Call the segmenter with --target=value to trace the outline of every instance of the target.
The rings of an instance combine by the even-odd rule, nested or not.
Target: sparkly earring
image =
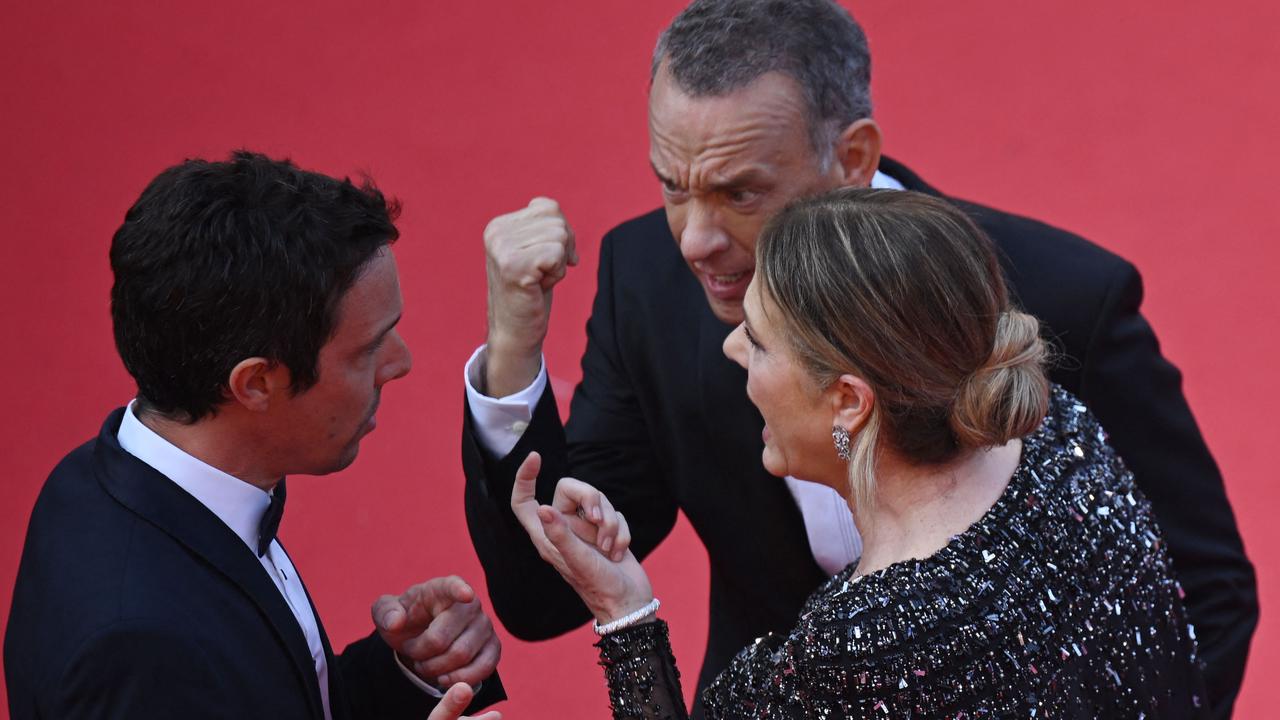
[[[847,461],[851,459],[850,446],[850,436],[847,430],[842,427],[834,426],[832,429],[832,435],[837,455],[840,460]]]

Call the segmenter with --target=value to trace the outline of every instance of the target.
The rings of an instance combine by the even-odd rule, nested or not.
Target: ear
[[[830,389],[833,415],[833,426],[843,427],[851,436],[859,432],[869,419],[876,400],[874,391],[866,381],[852,374],[844,374],[835,380]]]
[[[838,182],[841,187],[869,187],[880,162],[882,137],[878,125],[871,118],[865,118],[856,121],[846,127],[836,139],[831,172],[839,175]]]
[[[252,357],[240,361],[232,370],[228,378],[228,392],[232,399],[250,411],[263,412],[269,409],[271,401],[287,391],[291,384],[291,374],[283,364],[273,362],[263,357]]]

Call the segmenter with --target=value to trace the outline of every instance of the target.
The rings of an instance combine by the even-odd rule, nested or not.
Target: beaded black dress
[[[743,650],[702,696],[706,718],[1190,718],[1203,716],[1207,708],[1194,641],[1164,544],[1150,509],[1091,413],[1075,398],[1055,386],[1045,423],[1024,441],[1021,461],[1002,496],[980,520],[927,559],[901,562],[865,576],[854,577],[855,562],[812,594],[793,630],[767,635]],[[598,642],[615,718],[687,718],[665,623],[658,621],[615,632]]]

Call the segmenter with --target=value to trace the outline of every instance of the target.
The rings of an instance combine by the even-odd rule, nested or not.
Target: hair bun
[[[1035,317],[1016,310],[1009,310],[1002,313],[998,321],[992,353],[986,363],[971,374],[960,386],[952,411],[950,424],[958,445],[969,448],[1003,445],[1010,440],[1029,434],[1038,427],[1048,409],[1049,384],[1044,368],[1048,350],[1039,333],[1040,323]]]

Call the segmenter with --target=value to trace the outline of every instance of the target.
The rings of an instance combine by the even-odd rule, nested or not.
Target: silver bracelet
[[[593,629],[597,635],[603,636],[634,625],[640,621],[656,613],[660,607],[660,601],[656,598],[641,608],[625,616],[602,625],[593,620]]]

